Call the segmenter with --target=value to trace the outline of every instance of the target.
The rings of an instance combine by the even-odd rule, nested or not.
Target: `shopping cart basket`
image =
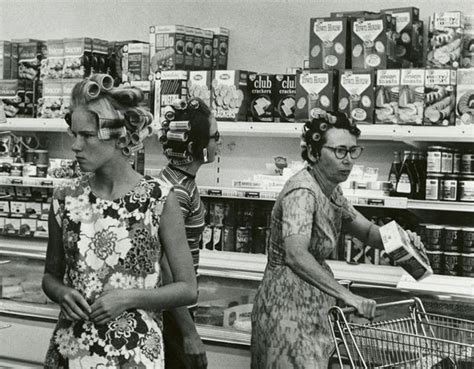
[[[397,319],[365,323],[355,323],[350,320],[351,314],[355,313],[355,308],[348,308],[332,307],[329,312],[329,318],[335,345],[335,349],[341,368],[392,368],[415,369],[474,369],[474,322],[442,315],[432,314],[426,312],[420,299],[413,299],[377,305],[377,310],[387,308],[397,308],[402,305],[409,305],[407,316]]]

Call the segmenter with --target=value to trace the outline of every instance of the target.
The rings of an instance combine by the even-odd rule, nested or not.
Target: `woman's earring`
[[[204,148],[203,151],[203,160],[204,162],[208,162],[208,152],[206,148]]]

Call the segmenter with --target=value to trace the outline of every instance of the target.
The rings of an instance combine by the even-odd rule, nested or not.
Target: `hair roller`
[[[94,99],[98,97],[100,93],[100,87],[96,82],[92,81],[85,81],[82,86],[82,92],[84,97],[86,101],[89,101]]]
[[[173,121],[169,123],[169,129],[174,130],[189,131],[191,130],[191,126],[189,121]]]
[[[175,109],[182,110],[186,109],[187,105],[187,104],[185,99],[175,99],[171,104]]]
[[[323,122],[323,123],[320,124],[319,129],[322,132],[324,132],[328,130],[328,124]]]
[[[139,142],[141,143],[131,146],[127,146],[122,149],[122,153],[126,156],[130,156],[134,153],[144,148],[143,143]]]
[[[313,133],[311,137],[313,141],[317,142],[320,141],[321,137],[321,134],[317,132],[316,132],[314,133]]]
[[[130,144],[131,138],[130,132],[126,130],[125,133],[125,135],[118,138],[116,143],[119,148],[123,148],[126,147]]]
[[[109,94],[116,100],[120,103],[127,106],[133,106],[137,105],[144,100],[144,95],[143,91],[138,88],[134,87],[125,87],[127,88],[121,87],[123,88],[115,88],[109,91]]]
[[[108,140],[112,138],[116,137],[120,138],[125,136],[126,134],[126,129],[123,125],[122,127],[112,128],[100,128],[98,131],[98,139],[101,140]]]
[[[167,139],[170,140],[182,142],[186,142],[188,139],[188,133],[186,132],[176,132],[168,131],[167,134]]]
[[[173,107],[171,106],[166,106],[162,111],[162,116],[169,121],[174,120],[175,118],[175,111]]]
[[[114,84],[114,80],[113,79],[110,75],[106,74],[94,74],[89,77],[90,80],[95,82],[99,85],[101,90],[108,91],[109,91],[113,88]]]
[[[125,113],[125,119],[127,127],[132,131],[140,130],[145,124],[147,119],[147,118],[142,112],[139,108],[131,108],[133,109],[128,109]]]
[[[146,127],[145,129],[143,129],[138,132],[134,132],[130,134],[130,142],[135,145],[141,142],[147,137],[149,136],[149,131]]]
[[[167,148],[169,149],[164,150],[164,152],[167,157],[174,158],[179,158],[184,159],[188,157],[188,156],[186,153],[182,152],[176,152],[171,149],[171,148]]]

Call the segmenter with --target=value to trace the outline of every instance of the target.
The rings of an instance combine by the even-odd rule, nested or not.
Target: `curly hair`
[[[301,154],[302,159],[310,163],[314,162],[308,157],[308,147],[311,147],[311,152],[318,155],[321,155],[321,150],[326,142],[326,133],[331,129],[344,129],[348,131],[357,138],[360,136],[361,132],[355,123],[351,122],[344,113],[328,111],[318,117],[304,123],[301,138],[301,145],[302,149]]]

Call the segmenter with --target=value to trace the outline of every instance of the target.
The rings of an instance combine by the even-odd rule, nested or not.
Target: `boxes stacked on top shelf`
[[[213,32],[213,41],[212,64],[212,69],[221,69],[219,70],[227,69],[228,60],[229,44],[229,29],[224,27],[216,27],[212,28],[205,28],[205,30]]]
[[[94,38],[92,41],[92,54],[91,73],[107,73],[108,48],[108,41]]]
[[[387,124],[388,123],[398,123],[398,105],[400,85],[400,69],[380,69],[376,71],[375,109],[375,123]]]
[[[212,74],[211,108],[214,110],[216,119],[224,121],[243,121],[247,120],[249,100],[247,85],[247,75],[252,72],[238,70],[215,70]]]
[[[274,81],[272,95],[272,99],[274,107],[274,122],[294,122],[295,118],[296,100],[295,101],[296,89],[296,74],[277,74]]]
[[[341,72],[339,80],[338,95],[338,110],[344,113],[352,120],[357,123],[374,123],[374,96],[375,76],[374,71],[368,70],[346,70]]]
[[[41,79],[60,79],[63,77],[64,59],[64,42],[62,38],[58,40],[48,40],[46,43],[46,58],[41,61]]]
[[[211,71],[207,70],[203,70],[201,71],[189,71],[188,88],[188,98],[194,98],[194,97],[202,99],[210,107],[211,89]]]
[[[273,103],[272,94],[275,82],[274,75],[269,74],[249,73],[247,77],[247,83],[249,99],[248,119],[249,121],[262,122],[264,121],[269,122],[273,122],[273,111],[274,107]]]
[[[461,67],[466,68],[474,67],[474,14],[463,14],[464,18],[464,36],[463,45],[461,53]]]
[[[82,37],[84,38],[68,38],[64,39],[64,59],[63,78],[81,79],[89,76],[92,71],[92,38]]]
[[[188,93],[187,83],[188,79],[188,72],[183,70],[168,70],[160,73],[160,78],[155,81],[155,95],[154,110],[155,108],[154,116],[164,116],[166,107],[171,106],[178,100],[186,100]]]
[[[113,77],[115,86],[119,86],[123,82],[127,80],[126,75],[124,77],[124,71],[128,69],[128,50],[131,44],[140,44],[144,42],[136,40],[125,40],[123,41],[113,41],[108,43],[108,62],[107,73]]]
[[[149,66],[150,58],[149,54],[150,52],[150,47],[148,43],[138,43],[130,43],[125,47],[123,48],[122,67],[122,82],[129,81],[127,82],[136,81],[149,81],[150,69],[150,64]]]
[[[0,80],[0,100],[3,105],[3,109],[5,113],[6,117],[13,118],[11,117],[16,117],[20,110],[21,97],[20,96],[20,81],[17,79],[11,79],[9,80]]]
[[[426,125],[455,125],[455,109],[456,101],[455,96],[456,74],[456,70],[452,69],[427,69],[425,72],[425,88],[424,92],[425,96],[425,104],[423,124]]]
[[[457,124],[474,124],[474,67],[469,69],[458,69],[457,74],[456,106],[456,112],[457,116],[456,120]]]
[[[12,75],[11,71],[12,61],[11,63],[12,55],[12,47],[11,42],[7,41],[0,41],[0,79],[9,79],[13,78]]]

